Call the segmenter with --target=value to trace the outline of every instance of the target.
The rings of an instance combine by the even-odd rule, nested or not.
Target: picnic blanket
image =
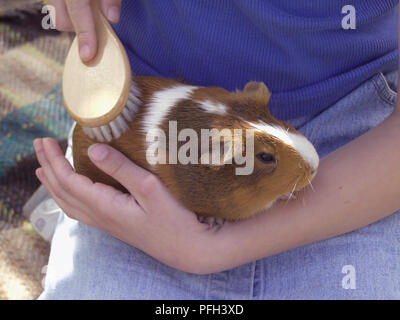
[[[33,299],[41,292],[41,280],[43,276],[43,267],[47,264],[49,245],[38,236],[24,219],[22,215],[22,207],[35,190],[39,187],[39,183],[33,171],[39,166],[35,157],[32,142],[37,137],[53,137],[66,146],[66,138],[72,122],[63,105],[61,90],[61,79],[64,61],[72,39],[72,34],[60,33],[54,30],[43,30],[41,22],[44,16],[41,12],[41,1],[33,0],[0,0],[0,7],[0,299]]]

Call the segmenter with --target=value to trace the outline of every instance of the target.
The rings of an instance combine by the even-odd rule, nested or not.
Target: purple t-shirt
[[[398,0],[351,0],[352,8],[344,7],[350,3],[346,0],[244,0],[124,0],[121,21],[114,28],[127,49],[133,73],[140,75],[153,75],[181,79],[192,84],[223,87],[229,90],[240,89],[250,80],[264,81],[271,91],[270,111],[277,117],[285,120],[316,113],[331,105],[376,73],[394,70],[398,67],[397,23],[398,17]]]

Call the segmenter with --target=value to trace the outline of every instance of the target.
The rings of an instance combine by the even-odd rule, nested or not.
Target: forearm
[[[220,250],[224,257],[217,268],[221,270],[269,256],[303,245],[345,233],[360,228],[383,218],[400,209],[400,117],[398,113],[391,116],[381,124],[355,140],[325,157],[321,162],[318,174],[313,182],[313,189],[309,188],[297,195],[297,199],[278,204],[266,212],[246,221],[229,224],[214,236],[218,238],[217,247],[212,250]],[[235,234],[236,246],[232,248],[230,234]]]

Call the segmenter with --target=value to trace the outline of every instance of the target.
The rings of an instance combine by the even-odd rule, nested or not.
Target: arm
[[[267,214],[261,214],[250,220],[245,221],[240,224],[230,224],[222,229],[214,246],[229,247],[229,259],[222,262],[218,269],[224,269],[233,265],[238,265],[288,250],[303,245],[348,232],[365,226],[389,215],[400,208],[400,118],[397,105],[397,112],[381,124],[355,140],[324,158],[321,162],[318,175],[313,182],[315,192],[310,189],[299,195],[297,199],[286,204],[280,204],[269,210]],[[236,246],[230,246],[231,234],[235,234]]]

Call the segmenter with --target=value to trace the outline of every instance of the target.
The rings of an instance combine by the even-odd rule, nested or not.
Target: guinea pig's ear
[[[269,90],[266,85],[262,82],[258,82],[252,81],[246,84],[243,91],[246,94],[254,96],[257,100],[259,102],[266,105],[268,104],[271,94]]]

